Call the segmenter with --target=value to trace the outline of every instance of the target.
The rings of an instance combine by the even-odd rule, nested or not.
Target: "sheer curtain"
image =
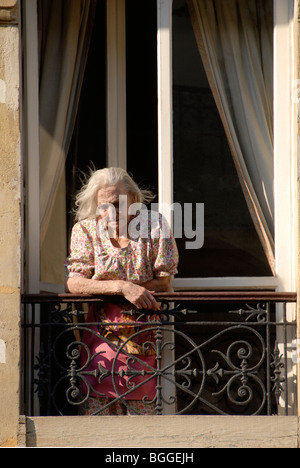
[[[38,0],[39,22],[40,86],[39,92],[40,106],[40,209],[41,231],[41,269],[45,265],[49,271],[58,269],[57,262],[62,262],[66,250],[64,205],[65,201],[64,172],[65,161],[73,130],[91,35],[96,5],[96,0]],[[48,278],[51,283],[51,272]]]
[[[273,0],[187,0],[196,40],[206,72],[227,136],[242,188],[254,223],[272,269],[274,273],[274,208],[273,185]]]

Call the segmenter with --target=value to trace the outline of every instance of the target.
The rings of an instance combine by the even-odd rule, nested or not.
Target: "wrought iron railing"
[[[23,295],[23,397],[24,413],[28,415],[68,415],[80,414],[80,409],[94,388],[90,376],[99,384],[110,378],[116,391],[116,396],[109,404],[120,402],[127,406],[130,393],[147,387],[147,383],[154,382],[155,394],[150,398],[146,389],[143,396],[144,404],[151,404],[157,414],[188,414],[255,415],[291,414],[295,399],[294,349],[296,328],[295,311],[296,293],[252,292],[178,292],[156,294],[156,298],[161,304],[160,312],[131,310],[134,338],[138,338],[145,353],[150,350],[155,362],[141,366],[140,355],[129,353],[126,341],[113,345],[116,356],[123,354],[127,359],[127,368],[118,369],[113,363],[107,370],[103,364],[90,371],[89,364],[94,357],[88,348],[82,334],[87,333],[97,337],[98,330],[112,325],[108,323],[86,321],[88,308],[93,304],[102,304],[109,299],[104,297],[61,294]],[[126,379],[122,392],[116,383],[119,379]],[[110,297],[109,301],[122,301],[122,298]],[[98,408],[96,414],[101,414],[102,409]]]

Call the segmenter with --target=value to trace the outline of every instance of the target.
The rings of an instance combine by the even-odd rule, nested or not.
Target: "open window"
[[[31,0],[23,5],[27,22],[39,24],[39,30],[27,28],[27,40],[36,46],[27,49],[27,112],[29,133],[28,142],[28,239],[33,239],[34,246],[27,249],[27,284],[31,290],[61,290],[63,279],[62,262],[66,255],[72,218],[69,211],[80,182],[81,171],[86,172],[89,166],[121,165],[131,172],[138,182],[157,191],[159,203],[204,204],[204,244],[198,249],[185,249],[187,238],[177,238],[180,254],[180,269],[174,284],[176,288],[278,288],[293,289],[293,144],[290,137],[292,112],[286,113],[283,95],[290,85],[290,71],[280,65],[284,59],[281,44],[291,40],[293,1],[283,6],[277,2],[250,2],[226,17],[221,1],[216,2],[215,10],[204,1],[148,1],[137,7],[135,1],[87,2],[84,15],[76,18],[76,11],[69,12],[63,2],[42,2]],[[219,14],[224,35],[231,31],[228,41],[237,47],[225,53],[244,57],[236,66],[236,75],[230,62],[230,75],[222,74],[216,62],[226,67],[226,55],[220,56],[220,35],[212,36]],[[242,159],[250,143],[257,158],[260,144],[262,157],[267,160],[259,183],[259,169],[252,175],[247,161]],[[239,90],[239,102],[231,102],[225,92],[229,82]],[[66,58],[77,27],[77,49],[72,62]],[[233,15],[242,15],[245,28],[256,28],[252,35],[243,38],[239,19]],[[56,28],[62,28],[64,42],[53,47]],[[57,88],[64,94],[69,89],[69,100],[62,101]],[[286,30],[275,27],[285,15]],[[39,96],[33,86],[33,78],[40,82]],[[252,43],[247,60],[242,50]],[[41,238],[41,253],[36,248],[37,238]],[[59,64],[54,57],[62,47]],[[258,70],[261,63],[261,76],[257,77],[253,70]],[[53,79],[59,69],[63,70],[58,80]],[[137,45],[137,37],[142,38],[143,47]],[[253,76],[244,70],[243,66],[251,68]],[[201,22],[201,15],[213,15]],[[252,96],[248,91],[253,79]],[[239,29],[232,33],[235,21]],[[69,110],[63,116],[61,108]],[[259,118],[260,109],[266,114]],[[65,131],[59,130],[57,120]],[[36,183],[39,172],[40,187]],[[58,21],[64,14],[64,23]],[[242,115],[237,114],[242,105]]]
[[[26,187],[26,292],[63,292],[64,279],[63,262],[67,254],[72,219],[70,209],[83,172],[92,164],[97,168],[116,165],[126,168],[140,184],[156,191],[159,207],[190,204],[194,209],[197,203],[204,204],[204,242],[200,249],[186,248],[192,240],[188,234],[177,238],[180,254],[179,273],[174,281],[174,290],[264,290],[295,291],[295,206],[294,185],[295,181],[292,101],[294,0],[252,0],[232,2],[236,8],[228,8],[229,0],[127,0],[75,1],[77,8],[66,8],[73,2],[26,0],[23,4],[25,47],[26,144],[27,150]],[[248,159],[248,149],[255,158],[267,160],[262,170],[256,160],[253,168]],[[196,212],[192,211],[193,216],[188,231],[197,234]],[[64,119],[62,136],[52,122],[60,123]],[[231,86],[239,92],[237,101],[230,96]],[[53,43],[61,60],[55,59]],[[173,225],[172,210],[166,214]],[[61,43],[55,42],[59,30]]]
[[[273,173],[273,89],[272,85],[273,67],[273,1],[261,2],[234,2],[230,5],[220,2],[190,2],[175,0],[173,4],[173,67],[174,201],[183,204],[204,202],[204,244],[199,248],[185,248],[187,241],[186,236],[178,240],[181,262],[179,269],[179,278],[224,277],[248,277],[271,276],[274,262],[273,237],[274,230]],[[264,68],[257,72],[263,63]]]

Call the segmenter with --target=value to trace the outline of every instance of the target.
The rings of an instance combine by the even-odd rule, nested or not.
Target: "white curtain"
[[[65,162],[74,127],[91,36],[96,5],[96,0],[38,0],[39,28],[40,90],[39,88],[40,109],[40,229],[41,243],[40,247],[41,265],[40,278],[43,283],[43,288],[48,284],[52,292],[53,285],[64,284],[63,262],[67,255],[66,230],[66,198],[65,175]]]
[[[41,239],[43,240],[47,230],[56,195],[64,169],[65,160],[73,130],[91,34],[96,2],[92,0],[39,0],[40,59],[40,203]]]
[[[274,273],[274,210],[273,187],[273,0],[187,0],[197,43],[206,72],[226,133],[244,194],[254,223],[272,269]]]

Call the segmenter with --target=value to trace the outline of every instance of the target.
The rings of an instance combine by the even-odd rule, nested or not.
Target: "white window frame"
[[[23,4],[23,19],[24,29],[23,33],[24,47],[24,73],[23,77],[24,87],[23,120],[23,144],[26,160],[24,174],[26,178],[26,198],[25,202],[26,224],[26,229],[25,233],[26,245],[25,250],[26,256],[25,260],[26,266],[26,292],[31,293],[40,293],[40,254],[39,250],[40,242],[40,216],[39,218],[40,207],[39,203],[40,197],[39,170],[39,96],[38,92],[39,88],[38,49],[38,30],[37,5],[36,0],[26,0]]]
[[[296,4],[293,0],[274,0],[274,160],[275,224],[275,277],[235,277],[175,278],[173,283],[174,289],[216,289],[272,289],[280,291],[294,291],[296,287],[295,269],[296,249],[295,235],[296,231],[295,219],[296,209],[295,162],[296,143],[295,120],[296,115],[292,98],[295,75],[294,19]],[[172,174],[173,170],[172,125],[172,44],[171,40],[172,30],[172,0],[158,0],[158,102],[159,126],[158,130],[159,142],[159,200],[162,205],[173,205],[173,185]]]
[[[107,59],[106,66],[106,76],[107,88],[106,92],[107,100],[107,160],[108,166],[115,167],[121,167],[126,169],[127,163],[126,145],[127,140],[126,121],[126,27],[125,16],[126,0],[106,0],[106,10],[107,14],[106,21],[107,28],[106,37],[106,55]]]
[[[296,202],[297,198],[296,191],[296,168],[297,134],[296,127],[297,121],[295,105],[293,98],[293,87],[296,77],[296,54],[295,47],[296,41],[294,20],[298,17],[297,12],[298,2],[291,0],[274,0],[274,169],[275,221],[275,256],[276,276],[278,283],[277,288],[281,291],[296,291],[296,260],[297,256],[296,237],[297,231],[296,224]]]
[[[271,289],[283,292],[296,291],[296,260],[297,256],[296,241],[296,149],[296,118],[295,105],[293,101],[293,84],[296,77],[295,62],[295,31],[294,20],[298,3],[293,0],[274,0],[274,30],[273,34],[274,44],[273,52],[274,62],[273,68],[274,82],[274,201],[275,221],[274,225],[275,237],[275,277],[232,277],[182,278],[176,277],[173,282],[174,290],[179,289],[209,290],[238,289],[248,290],[253,289]],[[172,94],[172,0],[158,0],[158,96],[159,186],[159,199],[162,206],[173,205],[173,182],[172,177],[173,171]],[[296,392],[295,381],[296,367],[289,358],[287,373],[288,378],[289,414],[294,414],[297,403],[295,398]],[[287,312],[287,318],[291,320],[295,318],[296,311],[294,305],[288,305]],[[278,321],[283,320],[283,307],[278,305],[276,311]],[[279,413],[285,414],[285,402],[283,397],[280,401]],[[282,330],[278,330],[278,337],[279,345],[282,349]],[[292,331],[288,330],[287,340],[291,343],[293,339]]]
[[[27,0],[23,2],[24,19],[24,32],[23,36],[25,44],[24,71],[24,95],[26,100],[24,104],[24,120],[23,124],[24,132],[23,142],[26,156],[26,179],[27,193],[26,206],[26,255],[25,262],[27,267],[26,284],[26,293],[38,293],[42,290],[57,293],[64,292],[64,285],[40,282],[40,253],[39,249],[40,241],[39,197],[40,192],[39,179],[39,77],[38,54],[38,31],[37,0]],[[125,22],[125,0],[106,0],[106,53],[106,73],[107,89],[106,94],[107,116],[107,166],[118,166],[126,169],[127,160],[126,147],[126,45]]]
[[[174,289],[272,289],[282,291],[292,291],[296,289],[296,206],[296,114],[293,99],[293,81],[296,77],[294,44],[295,40],[294,21],[297,4],[294,0],[274,0],[274,163],[275,167],[274,180],[275,204],[275,260],[276,276],[270,277],[174,278]],[[24,108],[24,146],[27,157],[26,179],[27,191],[26,207],[27,221],[26,240],[27,292],[37,293],[41,290],[47,290],[48,286],[40,283],[39,273],[40,269],[39,246],[40,227],[39,216],[39,118],[38,107],[38,54],[37,9],[36,0],[26,0],[24,4],[25,40],[25,64],[24,81],[26,101]],[[158,137],[159,199],[160,209],[167,205],[173,205],[173,137],[172,104],[172,0],[157,0],[157,46],[158,80]],[[126,79],[125,56],[125,0],[107,0],[107,47],[116,51],[107,62],[107,75],[109,86],[107,91],[108,125],[107,129],[108,141],[108,164],[126,167]],[[61,285],[58,285],[55,292],[61,292]],[[167,214],[168,220],[172,224],[171,214]]]

